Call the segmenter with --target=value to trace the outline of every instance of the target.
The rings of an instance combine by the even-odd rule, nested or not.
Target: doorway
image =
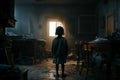
[[[112,13],[110,16],[109,14],[106,18],[106,31],[107,35],[111,35],[114,31],[114,15]]]

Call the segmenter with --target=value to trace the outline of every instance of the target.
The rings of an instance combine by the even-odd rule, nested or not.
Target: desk
[[[101,45],[106,45],[107,43],[107,45],[111,42],[109,40],[100,38],[99,40],[99,38],[94,40],[93,40],[89,42],[88,42],[90,46],[94,46]]]
[[[119,57],[120,58],[120,54],[119,53],[120,53],[120,40],[107,40],[107,39],[98,39],[88,42],[91,47],[94,47],[94,48],[99,49],[97,51],[99,51],[104,53],[107,54],[106,56],[110,58]],[[107,53],[108,53],[108,54]]]
[[[33,64],[35,60],[40,59],[40,61],[43,57],[43,56],[45,49],[45,42],[41,40],[31,39],[14,39],[13,42],[12,50],[14,54],[15,63],[22,64]]]
[[[110,54],[112,50],[112,47],[109,40],[100,38],[101,39],[96,39],[89,42],[88,43],[90,47],[91,48],[96,51],[99,52],[100,52],[106,56],[108,58],[110,58]]]

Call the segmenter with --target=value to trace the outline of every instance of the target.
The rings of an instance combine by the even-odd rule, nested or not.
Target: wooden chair
[[[79,75],[81,75],[83,71],[83,69],[86,69],[86,75],[85,80],[87,80],[87,77],[90,70],[93,65],[92,64],[92,55],[91,57],[92,53],[92,49],[91,51],[88,43],[84,43],[84,44],[83,48],[84,46],[83,50],[84,49],[82,54],[81,54],[79,62],[78,61],[79,66],[79,70],[77,71],[79,71]]]

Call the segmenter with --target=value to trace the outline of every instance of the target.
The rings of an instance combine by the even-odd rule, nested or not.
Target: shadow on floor
[[[86,74],[86,68],[84,68],[82,73],[80,76],[78,70],[76,70],[76,61],[71,60],[67,61],[67,63],[65,65],[65,73],[67,76],[65,78],[59,77],[59,79],[55,79],[54,74],[55,76],[55,66],[52,62],[52,59],[46,59],[48,60],[43,60],[40,64],[30,65],[24,66],[26,65],[19,65],[20,68],[27,68],[29,69],[28,74],[28,80],[107,80],[106,77],[106,73],[104,69],[101,70],[96,68],[97,69],[91,70],[89,71],[87,77]],[[60,75],[61,74],[61,70],[59,70]],[[114,80],[113,78],[112,80]]]

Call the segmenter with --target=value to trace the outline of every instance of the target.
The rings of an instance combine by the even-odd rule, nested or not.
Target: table
[[[119,78],[120,71],[119,67],[120,69],[120,63],[119,65],[120,61],[120,40],[114,40],[100,39],[95,39],[97,40],[93,40],[89,42],[88,42],[90,47],[93,47],[94,50],[98,52],[103,53],[105,56],[105,61],[104,62],[106,65],[107,79],[110,80],[111,78],[112,73],[113,75],[112,71],[112,68],[110,67],[114,67],[114,68],[116,72],[116,77]],[[118,61],[119,59],[119,63]]]

